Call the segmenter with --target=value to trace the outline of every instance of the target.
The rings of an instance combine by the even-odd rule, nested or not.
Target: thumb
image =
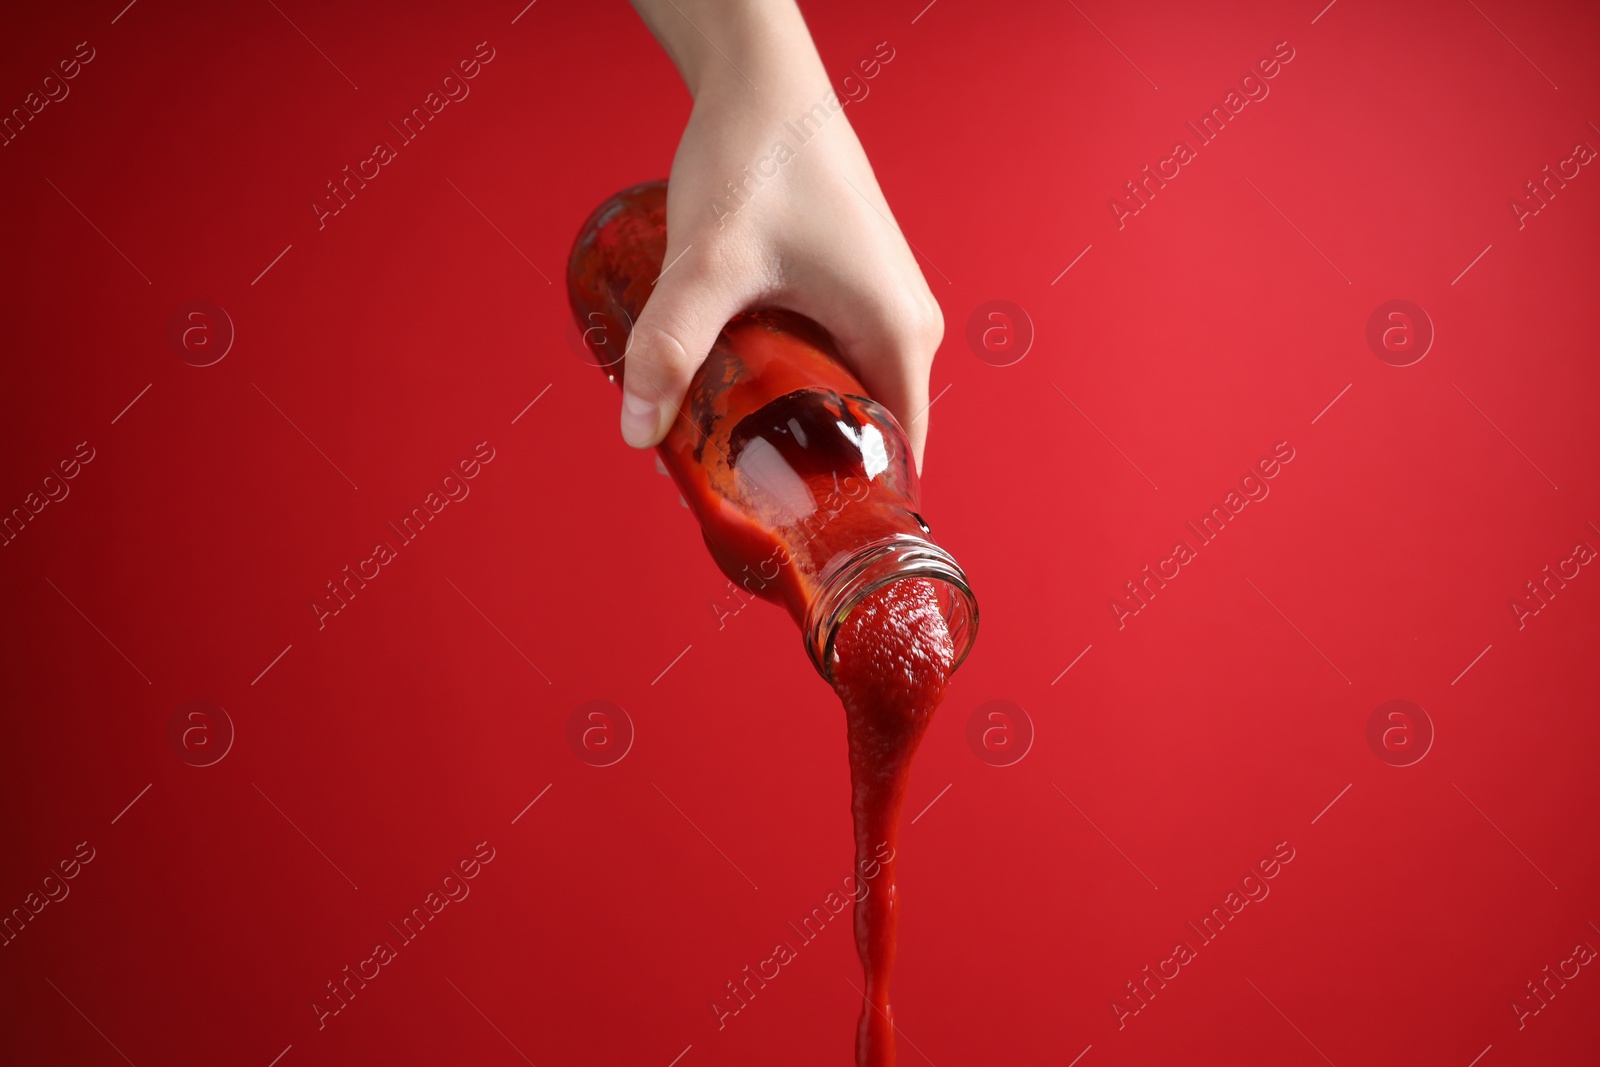
[[[623,393],[620,426],[624,441],[636,448],[651,448],[660,442],[679,412],[691,378],[703,362],[726,321],[741,309],[736,295],[716,283],[694,259],[691,245],[676,257],[668,256],[667,266],[630,333],[625,353]]]

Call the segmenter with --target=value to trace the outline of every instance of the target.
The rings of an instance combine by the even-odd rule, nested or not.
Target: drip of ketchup
[[[942,614],[936,589],[925,579],[907,578],[884,586],[866,596],[841,625],[834,644],[833,685],[845,709],[848,730],[855,846],[858,869],[863,869],[880,843],[887,842],[897,857],[899,818],[912,757],[942,697],[954,659],[954,646]],[[893,1014],[889,1001],[889,984],[895,956],[898,899],[894,858],[884,862],[875,887],[855,905],[854,934],[865,977],[865,1002],[857,1030],[856,1057],[857,1067],[891,1067],[895,1062]]]

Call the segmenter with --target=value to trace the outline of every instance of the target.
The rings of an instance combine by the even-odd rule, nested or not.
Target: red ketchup
[[[791,311],[767,309],[740,314],[728,323],[699,371],[658,452],[698,522],[713,559],[743,593],[781,604],[799,626],[812,664],[837,692],[846,711],[858,871],[877,861],[874,850],[897,843],[900,810],[912,756],[953,672],[971,648],[977,627],[977,605],[957,561],[932,541],[920,513],[920,484],[906,435],[890,411],[870,398],[821,326]],[[626,339],[661,272],[666,245],[666,183],[652,181],[618,193],[594,212],[575,241],[568,269],[569,298],[587,350],[619,386]],[[895,951],[896,892],[893,859],[888,860],[855,910],[855,937],[867,981],[857,1043],[857,1064],[885,1067],[894,1063],[893,1025],[887,990]]]
[[[855,940],[865,973],[865,1006],[858,1026],[857,1061],[859,1067],[888,1067],[894,1063],[893,1015],[887,991],[895,956],[897,897],[894,857],[898,855],[899,816],[912,757],[942,696],[956,653],[932,584],[920,578],[887,584],[864,598],[842,625],[835,642],[832,683],[846,711],[852,787],[852,811],[858,872],[881,841],[891,845],[888,859],[855,910]]]

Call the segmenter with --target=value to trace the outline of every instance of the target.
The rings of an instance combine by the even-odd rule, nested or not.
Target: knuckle
[[[937,348],[943,339],[945,328],[944,318],[940,307],[937,301],[931,294],[925,291],[923,298],[923,334],[931,348]]]
[[[666,378],[683,373],[691,362],[683,340],[685,333],[683,325],[669,312],[658,312],[650,316],[642,316],[631,336],[627,354],[634,365],[646,367],[653,378]]]
[[[919,352],[929,358],[942,341],[944,332],[944,322],[942,311],[930,292],[923,286],[900,299],[893,315],[898,329]]]
[[[649,399],[657,399],[662,395],[670,395],[679,389],[687,374],[675,357],[662,358],[662,346],[647,346],[629,355],[625,360],[624,379],[635,393]]]

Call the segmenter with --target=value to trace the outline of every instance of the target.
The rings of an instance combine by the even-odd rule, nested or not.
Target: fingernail
[[[630,392],[625,387],[620,422],[622,435],[628,444],[637,448],[647,447],[653,444],[659,422],[658,412],[655,404]]]

